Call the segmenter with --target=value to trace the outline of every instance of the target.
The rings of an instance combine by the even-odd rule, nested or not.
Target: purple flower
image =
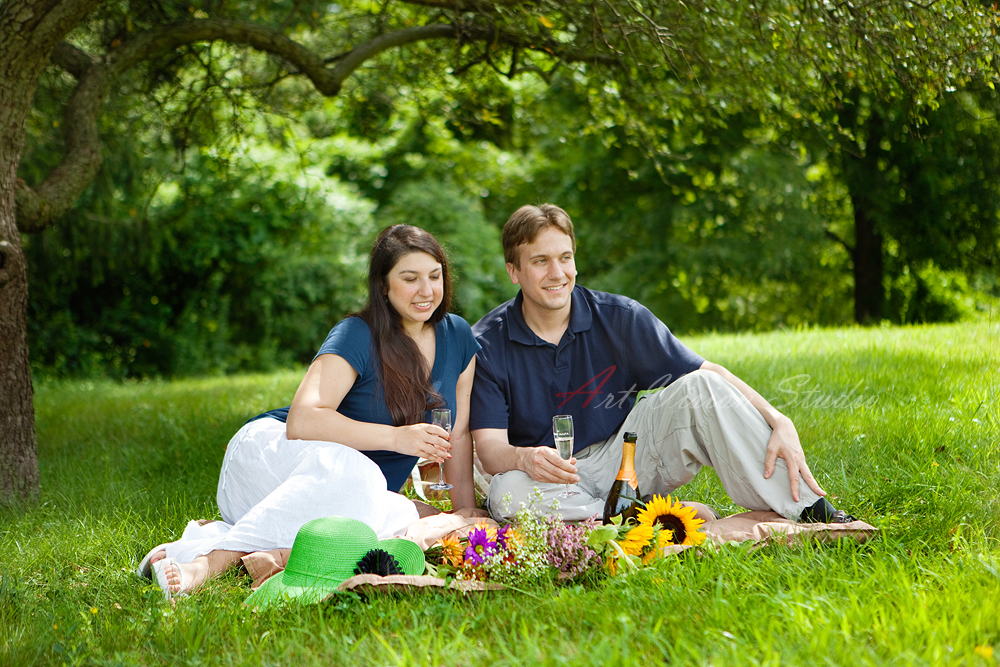
[[[506,524],[498,529],[496,533],[496,538],[498,546],[506,551],[508,548],[508,536],[507,534],[510,528],[510,524]]]
[[[468,534],[469,544],[465,552],[465,560],[467,564],[476,565],[482,565],[490,557],[496,553],[498,546],[495,542],[490,541],[488,534],[485,528],[477,528]]]

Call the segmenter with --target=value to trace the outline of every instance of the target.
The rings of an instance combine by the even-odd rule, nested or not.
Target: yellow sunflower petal
[[[639,511],[637,518],[640,524],[652,526],[655,522],[656,518],[668,512],[670,507],[669,502],[669,495],[666,501],[660,495],[655,495],[650,501],[646,503],[645,507]]]
[[[707,539],[707,535],[699,530],[688,531],[683,544],[688,545],[693,545],[697,546],[703,543]]]
[[[638,519],[641,525],[652,526],[658,522],[663,529],[669,529],[668,526],[672,524],[683,533],[684,538],[681,544],[700,544],[706,537],[699,529],[704,524],[703,520],[695,518],[697,511],[692,507],[684,507],[681,502],[673,499],[668,495],[665,500],[662,496],[657,495],[639,512]],[[661,545],[675,542],[661,540]],[[676,535],[676,531],[671,533],[671,539]]]
[[[623,539],[618,540],[618,544],[626,554],[633,555],[639,555],[648,544],[653,537],[654,529],[651,525],[640,524],[630,529]]]
[[[662,551],[658,543],[652,548],[647,550],[641,557],[641,562],[643,565],[647,565],[658,557],[662,555]]]

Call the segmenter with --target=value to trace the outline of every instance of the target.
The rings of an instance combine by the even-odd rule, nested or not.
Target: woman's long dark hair
[[[381,380],[387,405],[396,426],[423,422],[425,410],[444,404],[442,398],[432,387],[430,372],[416,343],[403,329],[400,314],[388,303],[388,274],[403,257],[414,252],[423,252],[433,256],[442,266],[443,298],[427,322],[435,325],[444,318],[450,306],[452,291],[448,262],[442,247],[431,234],[420,228],[408,225],[394,225],[382,230],[371,251],[368,281],[368,300],[366,306],[356,314],[369,325],[381,371]]]

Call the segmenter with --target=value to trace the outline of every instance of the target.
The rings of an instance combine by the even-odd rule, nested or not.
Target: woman
[[[193,591],[250,552],[290,547],[300,526],[311,519],[327,516],[348,516],[369,524],[381,538],[401,534],[419,516],[415,504],[398,493],[419,457],[443,462],[446,475],[454,486],[450,493],[454,510],[475,510],[475,496],[472,473],[472,441],[468,426],[468,409],[478,344],[464,319],[447,313],[452,293],[447,260],[441,247],[428,232],[405,224],[385,228],[376,241],[370,257],[368,302],[364,309],[334,326],[304,377],[290,407],[265,413],[248,422],[229,443],[220,474],[217,498],[223,520],[203,529],[190,525],[181,540],[154,549],[149,558],[153,574],[168,597]],[[437,406],[451,408],[455,416],[452,434],[427,422],[427,410]]]

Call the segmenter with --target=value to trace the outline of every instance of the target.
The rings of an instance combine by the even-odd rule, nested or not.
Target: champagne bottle
[[[615,480],[608,495],[603,514],[603,524],[609,524],[614,516],[621,515],[623,521],[629,518],[637,518],[638,513],[642,507],[634,463],[637,435],[633,432],[627,432],[624,436],[623,452],[621,465]]]

